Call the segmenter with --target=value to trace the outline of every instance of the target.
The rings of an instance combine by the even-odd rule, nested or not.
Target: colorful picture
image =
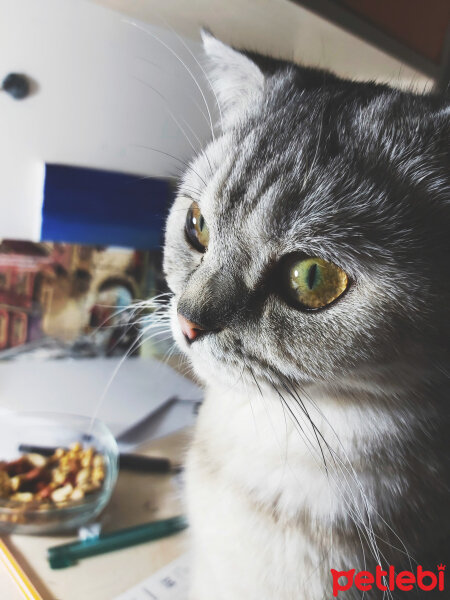
[[[159,251],[145,251],[109,247],[59,243],[37,243],[21,241],[3,240],[0,244],[0,358],[6,359],[24,352],[41,351],[45,347],[49,353],[68,352],[84,356],[107,356],[122,355],[128,350],[132,356],[139,352],[139,347],[136,343],[140,328],[136,312],[132,307],[135,301],[151,297],[164,290],[160,267],[161,257]]]

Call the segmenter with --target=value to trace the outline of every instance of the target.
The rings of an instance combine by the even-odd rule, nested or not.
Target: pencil
[[[0,559],[3,563],[11,577],[26,600],[44,600],[38,592],[2,539],[0,539]]]

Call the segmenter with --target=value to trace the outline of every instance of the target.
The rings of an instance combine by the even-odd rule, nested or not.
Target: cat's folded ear
[[[208,31],[203,29],[201,33],[205,52],[207,56],[207,74],[220,109],[222,129],[227,129],[251,103],[257,101],[262,94],[264,83],[264,75],[258,66],[244,54],[233,49],[216,38]]]

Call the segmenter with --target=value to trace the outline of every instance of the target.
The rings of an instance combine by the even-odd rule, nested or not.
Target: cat
[[[449,519],[448,402],[450,111],[446,97],[401,91],[378,83],[348,81],[328,72],[233,49],[204,31],[203,39],[209,79],[220,110],[220,132],[187,168],[167,220],[163,266],[172,297],[169,310],[173,335],[206,390],[187,460],[186,491],[192,548],[191,600],[319,600],[333,598],[333,570],[375,573],[376,565],[415,572],[418,565],[436,572],[437,564],[448,560]],[[382,591],[374,585],[363,593],[355,585],[338,595],[343,598],[398,598],[399,589]],[[434,596],[415,588],[410,598]]]

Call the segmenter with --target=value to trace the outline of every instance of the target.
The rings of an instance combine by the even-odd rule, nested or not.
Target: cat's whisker
[[[252,414],[253,421],[255,429],[255,433],[259,438],[259,432],[257,426],[255,414],[253,406],[252,398],[252,394],[249,394],[249,392],[246,379],[243,376],[245,372],[245,370],[250,370],[250,366],[243,359],[243,367],[241,372],[241,376],[244,388],[246,392],[246,396],[248,397],[251,410]]]
[[[194,153],[197,154],[200,150],[202,145],[197,135],[196,137],[201,147],[196,148],[187,134],[184,128],[183,128],[173,112],[170,108],[170,104],[166,96],[165,96],[158,90],[153,86],[147,82],[135,76],[134,79],[143,85],[148,89],[152,90],[156,94],[166,103],[165,109],[166,109],[169,115],[178,127],[181,132],[189,144]]]
[[[130,309],[131,305],[117,309],[116,304],[112,306],[111,305],[99,304],[97,305],[103,308],[112,308],[116,309],[113,313],[105,317],[103,321],[92,330],[89,335],[93,335],[102,329],[103,329],[106,324]]]
[[[363,540],[364,539],[379,563],[381,563],[377,550],[373,548],[373,542],[370,528],[368,528],[362,514],[359,509],[355,497],[353,497],[353,501],[347,498],[347,496],[345,488],[340,486],[337,472],[334,466],[332,469],[333,473],[332,480],[335,485],[339,495],[346,509],[347,513],[355,526],[355,531],[359,539],[363,558],[363,565],[366,569],[366,560]],[[293,415],[291,415],[294,421],[298,424],[297,418]],[[330,493],[336,495],[335,490],[334,493],[329,485]],[[314,453],[314,446],[308,448]],[[331,537],[333,532],[333,528],[331,526],[330,531]],[[323,466],[320,461],[316,461],[319,466]],[[330,476],[330,470],[326,475]]]
[[[188,98],[197,109],[208,126],[209,128],[209,120],[207,115],[202,108],[195,98],[190,94],[186,94],[186,98]],[[149,60],[144,57],[137,57],[137,60],[140,60],[158,68],[162,70],[162,66],[159,64]],[[165,75],[170,77],[170,78],[178,83],[178,79],[176,79],[175,75],[171,73],[167,73],[165,70]],[[187,123],[183,117],[183,121],[187,124]]]
[[[189,130],[195,138],[199,145],[199,150],[202,155],[203,155],[207,162],[210,170],[211,175],[213,175],[213,169],[210,161],[209,156],[203,149],[203,148],[205,144],[204,143],[195,132],[193,129],[186,120],[182,117],[180,117],[185,125]]]
[[[358,514],[358,508],[356,504],[356,516],[354,513],[354,509],[351,503],[347,499],[340,488],[337,479],[333,479],[343,501],[347,508],[349,516],[351,517],[355,525],[357,534],[360,540],[362,549],[364,556],[364,548],[362,543],[361,534],[370,546],[370,538],[364,521],[361,514]],[[312,456],[317,463],[319,468],[323,467],[323,462],[322,462],[316,458],[316,449],[307,436],[305,436],[305,433],[298,419],[295,415],[287,402],[279,392],[275,385],[274,389],[279,395],[281,401],[287,408],[294,424],[298,430]],[[327,479],[329,479],[329,471],[327,474]],[[329,483],[329,488],[331,491],[331,487]],[[365,564],[365,557],[364,559],[364,566]]]
[[[136,338],[124,354],[116,366],[107,382],[103,391],[94,409],[91,419],[91,428],[101,408],[109,390],[113,382],[124,362],[142,343],[143,338],[146,333],[144,328]],[[118,314],[122,313],[126,310],[131,310],[131,314],[135,314],[140,310],[154,308],[155,324],[159,324],[162,316],[157,314],[159,310],[163,310],[169,305],[164,299],[172,297],[172,293],[163,293],[149,299],[135,302],[134,304],[119,310]],[[148,337],[148,341],[154,335],[162,335],[161,329],[153,333]],[[126,334],[126,330],[121,338]]]
[[[197,171],[195,171],[191,165],[185,161],[177,157],[172,154],[165,151],[160,150],[151,146],[144,145],[140,144],[131,144],[131,146],[147,150],[156,152],[171,158],[177,161],[185,166],[185,168],[190,169],[205,185],[207,185],[204,179],[199,175]]]
[[[163,362],[168,362],[173,354],[177,348],[176,342],[174,341],[171,346],[166,358],[165,356],[163,359]]]
[[[284,453],[276,431],[271,418],[270,413],[265,403],[265,398],[260,385],[256,377],[252,368],[248,364],[247,366],[254,382],[258,390],[268,419],[270,423],[272,429],[274,433],[274,436],[280,449],[280,456],[284,456],[284,469],[287,466],[294,477],[297,478],[295,473],[289,464],[288,460],[288,456],[287,437],[285,439],[285,446]],[[289,410],[289,406],[285,405],[283,396],[279,392],[276,387],[273,381],[270,382],[272,386],[279,396],[281,402],[282,408],[286,406]],[[304,438],[304,432],[300,424],[297,421],[297,424],[300,428],[300,435]],[[283,411],[284,418],[286,415],[284,409]],[[285,419],[285,424],[287,427],[287,422]]]
[[[214,128],[211,113],[204,93],[197,79],[187,65],[175,51],[167,44],[157,36],[148,30],[134,22],[133,21],[125,20],[125,23],[135,27],[139,30],[143,32],[157,41],[169,51],[181,64],[185,69],[191,78],[198,89],[200,93],[206,108],[208,114],[210,129],[213,139],[215,140]]]
[[[326,443],[322,435],[315,425],[310,416],[304,405],[299,397],[296,397],[297,400],[300,404],[303,412],[309,421],[313,430],[314,434],[322,456],[326,472],[328,473],[328,469],[327,464],[321,443],[319,437]],[[292,392],[289,387],[284,384],[284,388],[293,398],[294,396]]]
[[[352,501],[347,500],[345,495],[339,485],[337,479],[333,479],[334,483],[336,484],[342,499],[347,507],[348,514],[352,519],[355,525],[357,534],[360,539],[364,562],[365,566],[365,555],[361,537],[361,532],[371,549],[376,560],[381,564],[381,558],[386,559],[377,546],[372,527],[369,520],[369,525],[367,526],[360,511],[355,497],[351,491],[351,489],[346,479],[347,486],[347,490],[352,494]],[[308,438],[305,439],[305,432],[298,421],[298,419],[284,398],[274,384],[273,385],[281,400],[286,406],[294,421],[300,428],[300,432],[305,442],[308,442]],[[324,440],[331,457],[334,459],[333,471],[336,472],[336,468],[340,465],[336,464],[334,453],[328,443]],[[314,445],[309,441],[308,447],[314,452]],[[346,480],[345,474],[342,468],[340,468],[341,474]],[[330,472],[327,470],[327,478]],[[365,528],[361,531],[361,527]]]
[[[97,416],[100,410],[112,384],[117,374],[125,361],[130,355],[133,351],[141,338],[143,334],[141,333],[125,353],[116,366],[113,371],[94,409],[91,419],[90,427],[91,429]]]
[[[191,186],[183,185],[181,189],[179,189],[178,193],[179,195],[187,197],[194,201],[199,201],[201,198],[203,191],[203,190],[198,189]],[[185,211],[184,207],[183,209],[177,209],[173,212],[181,211],[185,212]]]
[[[359,482],[335,454],[334,450],[330,447],[328,447],[331,457],[338,460],[334,460],[333,472],[344,479],[345,487],[340,487],[338,478],[333,478],[333,482],[335,483],[340,495],[346,506],[347,512],[355,525],[357,534],[360,539],[364,565],[366,560],[364,549],[361,538],[362,533],[377,563],[381,565],[384,563],[389,564],[389,562],[385,555],[380,550],[376,541],[377,538],[384,543],[391,546],[386,540],[375,534],[371,521],[369,510],[369,503],[364,491],[359,489],[360,496],[365,507],[364,513],[368,521],[367,525],[356,497],[351,490],[351,482],[348,481],[347,475],[351,475],[352,481],[356,482],[359,488]],[[347,499],[347,493],[350,493],[352,499]],[[365,528],[361,532],[361,526]]]
[[[323,106],[322,109],[320,122],[318,134],[317,139],[316,148],[314,156],[310,166],[307,170],[306,174],[304,176],[301,191],[305,189],[308,182],[312,174],[318,158],[323,128],[325,111],[325,106]]]
[[[327,424],[327,425],[333,433],[344,455],[345,460],[350,466],[354,476],[358,481],[359,484],[362,488],[362,485],[359,481],[350,460],[340,439],[337,433],[323,412],[314,400],[309,395],[305,393],[305,397],[309,400],[312,405]],[[379,513],[367,498],[368,505],[373,512],[398,540],[403,547],[403,551],[407,556],[412,570],[412,560],[417,564],[417,560],[410,556],[406,546],[400,537]],[[388,543],[385,539],[383,542]]]
[[[219,113],[219,115],[222,131],[224,130],[223,116],[220,103],[217,94],[213,85],[206,71],[195,55],[182,38],[175,30],[166,20],[167,19],[162,18],[164,23],[174,34],[181,43],[186,49],[193,58],[202,72],[214,96]]]

